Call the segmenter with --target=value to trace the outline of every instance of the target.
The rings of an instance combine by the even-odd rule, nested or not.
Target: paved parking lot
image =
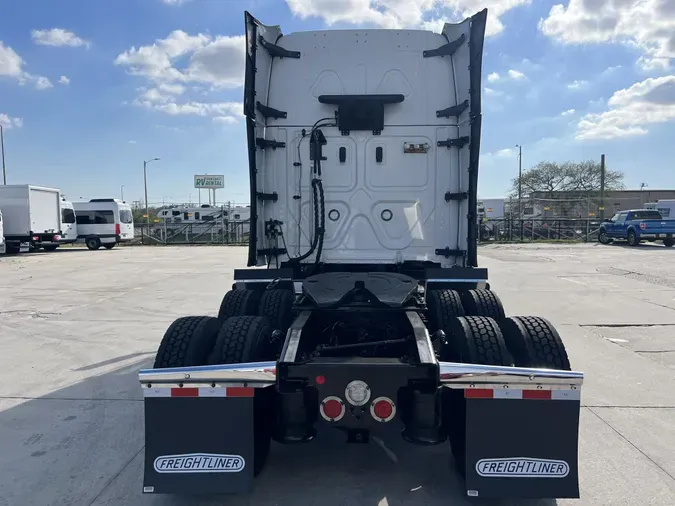
[[[206,247],[131,247],[97,252],[75,249],[13,257],[0,257],[0,505],[237,505],[357,505],[380,506],[465,504],[461,485],[450,468],[447,446],[419,449],[394,436],[385,443],[393,453],[385,453],[377,444],[345,446],[339,437],[328,437],[322,443],[295,447],[274,445],[270,460],[252,495],[202,501],[141,494],[143,451],[143,409],[137,378],[138,368],[149,367],[163,332],[174,318],[191,314],[216,314],[221,297],[231,285],[233,269],[245,266],[246,248]],[[509,315],[541,315],[556,323],[567,345],[573,367],[587,373],[582,400],[580,455],[582,500],[559,500],[557,504],[621,505],[675,505],[675,250],[654,246],[633,247],[591,245],[506,245],[481,247],[479,262],[490,269],[491,286],[501,297]],[[555,504],[552,500],[526,504]]]

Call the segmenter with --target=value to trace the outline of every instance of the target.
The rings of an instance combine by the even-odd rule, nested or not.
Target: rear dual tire
[[[176,319],[165,333],[156,356],[154,368],[184,367],[211,364],[225,364],[251,362],[269,359],[269,351],[272,333],[271,325],[266,318],[258,316],[235,316],[230,318],[222,325],[218,318],[203,316],[190,316]],[[266,463],[270,448],[274,416],[273,388],[255,388],[254,405],[254,475],[258,476]]]

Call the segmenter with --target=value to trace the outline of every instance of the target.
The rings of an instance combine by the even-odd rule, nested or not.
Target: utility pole
[[[516,145],[519,149],[519,153],[518,157],[519,161],[519,167],[518,188],[518,205],[519,219],[522,219],[522,146]]]
[[[144,181],[145,203],[146,222],[148,231],[147,229],[148,234],[150,234],[150,220],[148,200],[147,185],[147,172],[146,168],[148,163],[159,160],[159,158],[154,158],[145,162],[145,159],[143,163]]]
[[[601,157],[600,172],[601,170],[600,177],[600,204],[599,208],[600,212],[600,218],[601,223],[604,219],[604,215],[605,215],[604,211],[605,207],[604,201],[605,193],[605,176],[606,172],[605,159],[605,154],[602,154]]]
[[[3,185],[7,185],[6,178],[5,155],[4,146],[4,134],[2,125],[0,125],[0,141],[2,156],[2,165],[3,181]]]

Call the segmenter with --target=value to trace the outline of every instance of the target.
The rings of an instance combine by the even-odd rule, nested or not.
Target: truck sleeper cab
[[[110,198],[108,199],[92,199],[87,202],[73,202],[76,220],[78,241],[84,242],[88,249],[97,250],[102,246],[107,249],[112,249],[116,244],[133,240],[134,234],[133,217],[131,207],[124,201],[117,199]]]
[[[583,373],[572,370],[562,339],[551,323],[539,316],[506,316],[503,305],[487,282],[487,269],[477,266],[477,189],[481,125],[481,66],[487,9],[459,23],[446,23],[441,34],[426,30],[325,30],[282,34],[280,27],[265,25],[245,12],[246,68],[244,91],[251,197],[248,267],[234,270],[234,285],[224,294],[217,316],[184,316],[174,321],[161,338],[152,368],[138,372],[145,412],[144,494],[213,494],[249,492],[276,444],[320,444],[325,430],[342,434],[346,443],[364,444],[388,431],[414,445],[445,445],[469,497],[486,498],[578,497],[578,430]]]

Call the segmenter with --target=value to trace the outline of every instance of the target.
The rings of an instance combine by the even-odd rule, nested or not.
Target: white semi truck
[[[59,189],[23,184],[25,185],[8,185],[0,186],[0,209],[2,209],[4,234],[7,253],[16,253],[39,249],[43,246],[47,251],[59,243],[61,232],[61,195]]]
[[[477,257],[477,191],[481,129],[482,49],[488,11],[483,10],[459,23],[446,23],[440,34],[425,30],[357,29],[282,33],[280,26],[264,24],[245,13],[246,67],[243,99],[248,139],[251,216],[248,267],[233,270],[234,285],[224,296],[217,316],[197,315],[176,318],[161,338],[153,367],[138,372],[144,398],[145,436],[144,493],[185,495],[247,493],[277,445],[300,445],[322,440],[329,429],[344,436],[346,443],[363,444],[395,433],[414,446],[442,445],[453,459],[468,498],[521,499],[579,497],[578,440],[582,372],[573,371],[561,337],[550,322],[538,316],[508,316]],[[427,458],[413,452],[409,459]]]

